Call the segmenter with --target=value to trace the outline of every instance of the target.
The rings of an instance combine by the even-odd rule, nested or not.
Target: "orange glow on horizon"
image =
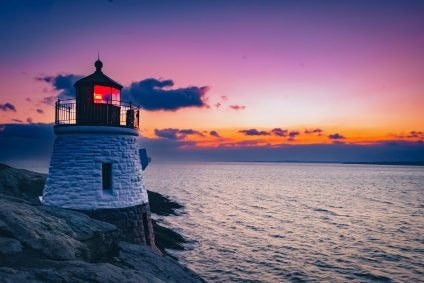
[[[384,129],[335,129],[323,129],[323,132],[319,134],[305,133],[305,129],[300,130],[292,129],[288,129],[286,136],[277,136],[271,133],[271,129],[256,129],[260,132],[262,131],[270,134],[256,135],[246,135],[240,132],[240,129],[225,129],[216,129],[220,137],[214,137],[209,134],[210,130],[202,129],[193,129],[203,134],[203,136],[199,135],[187,135],[180,138],[181,140],[194,142],[196,147],[240,147],[263,146],[298,145],[321,144],[329,144],[340,143],[358,145],[369,145],[392,141],[418,142],[424,140],[424,132],[409,131],[396,134],[394,133],[389,133]],[[148,129],[144,129],[140,132],[144,137],[152,139],[157,139],[161,137],[155,135],[153,130]],[[297,134],[291,138],[289,132],[297,132]],[[184,147],[190,147],[189,144]]]

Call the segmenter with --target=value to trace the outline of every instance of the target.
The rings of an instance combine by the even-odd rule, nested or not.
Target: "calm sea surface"
[[[163,193],[185,205],[185,215],[161,218],[163,223],[179,231],[194,242],[189,244],[189,250],[175,254],[181,261],[211,282],[233,281],[246,282],[298,282],[309,281],[357,282],[404,281],[415,282],[424,281],[424,167],[361,165],[300,164],[247,163],[182,163],[178,164],[151,164],[145,174],[145,183],[149,189]]]

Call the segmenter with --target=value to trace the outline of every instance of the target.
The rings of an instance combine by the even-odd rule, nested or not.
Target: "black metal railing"
[[[58,100],[55,105],[55,125],[91,125],[114,126],[132,128],[139,128],[139,108],[134,106],[130,103],[126,103],[121,101],[106,101],[102,103],[95,103],[88,101],[80,102],[73,100]]]

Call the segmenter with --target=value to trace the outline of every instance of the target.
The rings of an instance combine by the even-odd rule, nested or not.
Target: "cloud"
[[[298,135],[299,135],[301,134],[297,131],[290,131],[288,134],[288,136],[293,138]]]
[[[259,131],[256,129],[250,129],[248,130],[239,130],[239,132],[244,134],[248,136],[257,136],[270,135],[270,133],[265,131]]]
[[[40,114],[43,114],[44,112],[44,110],[40,109],[36,109],[36,112]]]
[[[154,161],[157,160],[185,160],[174,157],[179,156],[183,157],[185,152],[189,152],[190,149],[195,148],[195,142],[193,141],[173,139],[163,138],[155,138],[139,137],[139,144],[140,148],[146,148],[148,152],[148,155],[152,157]]]
[[[204,136],[201,132],[191,129],[181,129],[171,128],[167,128],[165,129],[155,129],[154,132],[157,137],[165,138],[169,139],[178,140],[183,139],[188,135],[193,135]]]
[[[6,112],[8,111],[17,112],[16,107],[12,104],[8,102],[4,103],[6,104],[0,104],[0,111],[4,111]]]
[[[189,129],[182,129],[178,131],[179,134],[184,135],[194,135],[205,136],[200,132],[195,130]]]
[[[29,162],[34,159],[43,160],[47,166],[53,146],[54,137],[52,124],[1,124],[0,127],[4,129],[0,131],[0,162],[15,161],[19,160]]]
[[[386,141],[365,145],[343,144],[279,145],[259,145],[254,141],[243,141],[232,146],[222,147],[196,147],[194,141],[139,137],[140,147],[147,148],[149,156],[154,160],[205,161],[302,161],[325,162],[424,162],[424,143],[401,140]],[[34,161],[39,167],[38,159],[47,168],[53,146],[54,137],[52,124],[35,124],[0,124],[0,162],[6,162],[12,165],[14,161],[30,162]]]
[[[210,88],[206,86],[200,87],[193,86],[184,88],[168,89],[174,85],[173,80],[160,80],[152,78],[147,79],[132,83],[129,87],[125,87],[121,93],[122,100],[128,100],[149,111],[155,111],[159,110],[170,111],[175,111],[182,108],[193,107],[209,107],[206,102],[206,93]],[[34,79],[50,84],[54,90],[59,91],[58,96],[48,96],[43,98],[41,102],[47,104],[52,105],[58,99],[66,99],[75,98],[75,92],[74,83],[83,77],[82,75],[68,74],[61,74],[54,76],[39,76]]]
[[[213,130],[209,132],[209,135],[215,137],[220,138],[221,137],[217,131]]]
[[[128,99],[142,107],[144,109],[150,111],[164,110],[165,111],[175,111],[182,108],[193,107],[209,107],[206,103],[206,93],[210,88],[206,86],[200,87],[193,86],[184,88],[168,89],[170,87],[174,86],[174,82],[171,80],[158,80],[153,78],[149,78],[141,81],[132,83],[128,88],[124,88],[122,92],[122,96],[124,99]]]
[[[52,96],[44,98],[42,101],[44,103],[51,104],[52,99],[56,100],[57,98],[62,99],[68,99],[75,98],[75,92],[74,83],[80,79],[84,77],[80,75],[68,74],[61,74],[54,76],[41,76],[34,78],[38,81],[44,82],[50,84],[54,89],[60,93],[52,98]]]
[[[233,148],[246,147],[259,146],[264,144],[262,140],[258,139],[253,139],[255,140],[250,140],[234,141],[230,141],[222,143],[220,143],[218,147],[223,148]]]
[[[296,136],[301,134],[299,133],[301,132],[295,131],[290,131],[288,134],[289,137],[288,140],[289,141],[291,142],[294,141]]]
[[[166,129],[161,129],[163,130],[157,129],[155,129],[154,132],[156,136],[164,138],[173,139],[177,139],[177,134],[179,130],[174,128],[168,128]]]
[[[41,101],[42,103],[50,105],[54,105],[55,101],[56,103],[57,97],[58,96],[47,96],[49,97],[44,97]]]
[[[219,108],[222,104],[218,102],[219,103],[217,103],[213,105],[217,108]]]
[[[221,98],[223,101],[227,101],[228,99],[228,97],[224,95],[222,95]]]
[[[25,120],[29,123],[33,123],[33,119],[30,117],[29,117]]]
[[[304,133],[307,134],[316,134],[321,135],[323,132],[323,130],[319,128],[314,128],[316,129],[305,129]]]
[[[424,139],[424,132],[420,131],[414,131],[410,131],[410,132],[406,134],[394,135],[398,138],[405,139]]]
[[[334,133],[336,134],[331,134],[327,137],[330,139],[335,140],[344,139],[346,138],[338,133]]]
[[[279,136],[286,137],[288,134],[288,130],[279,128],[275,128],[271,130],[271,133],[277,136]]]
[[[261,140],[251,140],[225,144],[215,147],[196,147],[194,142],[165,139],[150,139],[144,138],[140,140],[140,146],[146,147],[153,160],[203,161],[278,161],[323,162],[424,162],[424,143],[407,141],[379,142],[372,144],[365,145],[343,144],[306,144],[263,145]]]
[[[239,130],[240,133],[243,133],[248,136],[261,136],[270,135],[272,134],[276,136],[286,137],[288,136],[289,137],[289,141],[293,141],[296,136],[301,134],[297,131],[291,131],[289,132],[288,130],[279,128],[275,128],[268,132],[266,131],[259,131],[256,129],[243,130]]]
[[[19,123],[23,123],[23,121],[19,119],[10,119],[14,122]]]
[[[424,132],[418,131],[410,131],[409,135],[407,136],[410,138],[424,138]]]
[[[230,105],[229,108],[235,110],[242,110],[246,109],[246,106],[236,105]]]

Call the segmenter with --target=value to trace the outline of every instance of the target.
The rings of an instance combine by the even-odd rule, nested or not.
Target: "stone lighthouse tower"
[[[154,235],[151,222],[147,193],[142,180],[142,169],[137,141],[139,122],[139,109],[129,103],[125,103],[120,99],[121,85],[105,75],[102,71],[103,63],[99,59],[95,63],[96,71],[92,74],[75,82],[76,94],[76,100],[57,100],[55,110],[55,121],[54,132],[56,137],[47,180],[43,192],[42,201],[44,205],[84,211],[95,218],[108,221],[118,226],[123,231],[125,239],[129,241],[154,247]]]

